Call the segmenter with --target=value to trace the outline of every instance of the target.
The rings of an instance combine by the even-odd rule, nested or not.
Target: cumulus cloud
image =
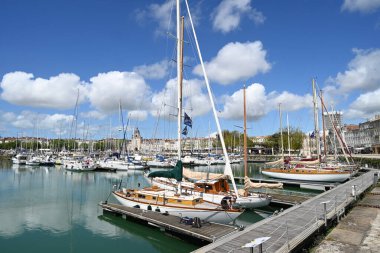
[[[133,111],[129,111],[128,116],[129,119],[133,120],[142,121],[146,119],[148,115],[148,112],[145,110],[131,110]]]
[[[294,111],[299,109],[312,107],[312,98],[310,94],[306,94],[303,96],[296,95],[285,91],[281,93],[273,92],[267,94],[264,86],[258,83],[254,83],[246,88],[246,95],[247,117],[248,120],[259,119],[264,116],[269,112],[278,108],[278,104],[281,103],[283,111]],[[221,117],[228,119],[236,120],[243,119],[243,89],[241,89],[229,96],[225,96],[224,99],[225,102],[223,110],[221,113]]]
[[[164,61],[159,62],[149,65],[141,65],[134,68],[133,71],[148,79],[161,79],[168,75],[168,72],[170,64],[167,60],[162,60]]]
[[[78,90],[80,95],[79,100],[79,104],[85,100],[86,87],[84,83],[82,83],[77,75],[68,73],[64,73],[48,78],[50,79],[38,78],[34,78],[33,74],[22,72],[12,72],[4,75],[0,85],[2,89],[1,98],[6,101],[13,104],[27,106],[48,108],[63,109],[73,108],[76,102]]]
[[[40,131],[48,130],[58,134],[65,129],[69,128],[70,125],[73,120],[73,115],[57,114],[39,114],[35,112],[29,111],[23,111],[19,114],[12,112],[6,112],[1,115],[1,118],[4,123],[8,124],[13,127],[21,129],[36,129],[33,131]]]
[[[221,84],[226,85],[241,80],[245,80],[254,76],[259,73],[265,73],[271,69],[271,64],[267,61],[266,56],[267,53],[260,41],[241,43],[239,42],[229,43],[223,47],[211,61],[204,64],[209,78]],[[194,68],[193,72],[198,75],[202,76],[203,74],[200,64]]]
[[[172,12],[173,12],[173,8],[175,8],[175,1],[173,0],[168,0],[161,4],[151,4],[144,10],[137,10],[136,12],[136,16],[138,21],[141,22],[148,19],[153,20],[158,23],[158,28],[155,33],[161,33],[163,34],[169,30],[170,31],[174,30],[174,28],[176,24],[171,19],[167,18],[170,17]],[[175,11],[174,14],[175,16]]]
[[[211,107],[208,96],[203,90],[204,85],[202,81],[198,79],[193,79],[189,80],[183,80],[183,108],[191,117],[203,115],[209,111]],[[175,119],[177,112],[177,79],[170,79],[166,84],[163,90],[153,95],[152,100],[152,107],[151,114],[156,117],[160,116],[169,119]]]
[[[216,8],[212,15],[213,23],[213,28],[218,31],[225,33],[232,31],[238,27],[243,17],[246,16],[253,20],[255,24],[261,24],[264,22],[265,18],[263,14],[251,6],[251,0],[223,0]]]
[[[336,77],[329,79],[329,86],[336,86],[337,92],[341,92],[346,93],[356,89],[368,91],[371,91],[379,87],[380,79],[380,49],[364,50],[354,49],[353,51],[355,55],[354,59],[349,62],[348,67],[346,71],[342,73],[338,73]],[[327,90],[334,90],[334,87],[328,87]]]
[[[367,119],[371,118],[377,114],[379,114],[380,104],[380,89],[377,89],[377,90],[370,92],[365,93],[360,95],[349,107],[349,108],[345,114],[346,117],[351,118],[358,118]]]
[[[351,12],[355,12],[355,11],[363,13],[368,13],[373,12],[380,7],[380,0],[344,0],[344,2],[342,6],[342,10]]]
[[[90,79],[90,86],[88,96],[92,106],[102,113],[106,113],[118,111],[120,101],[124,110],[137,110],[146,109],[149,107],[150,87],[145,82],[144,78],[135,72],[127,72],[111,71],[113,72],[101,73]]]

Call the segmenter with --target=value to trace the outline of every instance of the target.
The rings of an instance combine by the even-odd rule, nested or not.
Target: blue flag
[[[184,125],[188,126],[192,128],[192,120],[185,112],[184,114]]]
[[[188,133],[187,127],[186,125],[182,132],[182,134],[186,136]]]
[[[314,131],[310,134],[310,138],[315,138],[315,134]]]

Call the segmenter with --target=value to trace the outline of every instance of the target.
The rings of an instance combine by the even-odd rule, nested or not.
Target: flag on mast
[[[186,112],[184,114],[184,125],[188,126],[192,128],[192,119],[188,116]]]

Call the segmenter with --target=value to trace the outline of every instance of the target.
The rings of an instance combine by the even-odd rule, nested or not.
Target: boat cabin
[[[217,180],[200,180],[195,183],[194,182],[194,186],[195,190],[200,191],[205,193],[216,194],[222,192],[229,192],[230,190],[230,188],[227,180],[225,179],[219,179]]]

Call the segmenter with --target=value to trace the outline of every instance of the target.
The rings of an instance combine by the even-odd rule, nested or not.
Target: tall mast
[[[246,88],[244,84],[243,92],[244,110],[244,172],[245,174],[243,175],[247,176],[248,174],[248,170],[247,155],[247,135],[246,118]]]
[[[281,103],[279,103],[279,111],[280,125],[280,129],[281,145],[281,150],[282,160],[284,160],[284,147],[283,138],[282,123],[282,118]]]
[[[324,153],[325,158],[327,154],[326,139],[325,126],[324,113],[324,106],[321,106],[322,119],[323,131],[323,141]],[[321,105],[325,104],[324,103],[323,98],[323,92],[324,91],[320,90],[320,95]]]
[[[221,129],[215,105],[211,91],[207,74],[205,68],[198,41],[191,15],[187,0],[185,0],[186,5],[194,37],[199,58],[204,76],[205,81],[208,92],[209,97],[211,104],[213,113],[217,128],[220,138],[224,155],[226,160],[225,174],[229,174],[233,187],[233,188],[237,196],[238,197],[239,197],[237,189],[232,171],[230,161],[227,152],[225,144],[223,135]]]
[[[314,129],[315,134],[317,149],[317,155],[320,162],[320,156],[321,152],[320,148],[319,131],[318,114],[318,107],[316,95],[316,92],[315,81],[313,77],[312,82],[313,94],[314,112],[314,125],[315,131]]]
[[[182,17],[182,22],[181,24],[180,9],[180,0],[176,0],[176,7],[177,17],[176,15],[177,23],[177,74],[178,96],[178,109],[177,107],[178,113],[177,123],[178,145],[178,160],[181,160],[181,144],[182,124],[182,72],[183,63],[182,65],[183,47],[183,32],[181,34],[181,30],[183,31],[183,19]]]

